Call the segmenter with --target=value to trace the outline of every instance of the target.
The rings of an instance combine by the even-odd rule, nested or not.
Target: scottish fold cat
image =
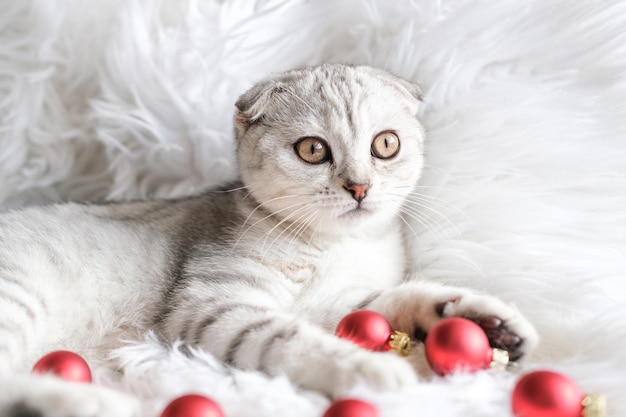
[[[491,345],[506,349],[517,360],[532,349],[538,340],[535,330],[517,310],[495,298],[471,290],[415,280],[407,272],[407,206],[424,164],[424,131],[417,117],[421,93],[417,86],[387,72],[364,66],[328,64],[273,75],[257,84],[237,100],[234,123],[241,182],[183,199],[91,204],[59,204],[4,212],[0,217],[0,416],[84,416],[123,417],[141,414],[138,403],[130,397],[95,386],[74,386],[54,378],[30,375],[28,370],[39,356],[56,349],[75,350],[93,363],[105,361],[110,350],[153,329],[166,345],[180,339],[187,345],[203,348],[225,362],[241,369],[257,369],[272,375],[285,374],[298,385],[337,397],[362,382],[384,391],[416,383],[418,376],[406,360],[392,353],[369,352],[332,335],[338,320],[355,309],[368,308],[384,315],[394,328],[419,337],[445,316],[463,316],[488,326]]]

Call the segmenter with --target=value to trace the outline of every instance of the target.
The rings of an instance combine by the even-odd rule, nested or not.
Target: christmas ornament
[[[89,383],[92,379],[90,368],[85,360],[77,354],[69,351],[54,351],[42,357],[33,367],[33,371],[37,373],[51,373],[67,381]]]
[[[481,369],[495,368],[504,369],[510,359],[507,351],[490,347],[488,337],[480,326],[470,320],[458,317],[450,317],[442,320],[435,325],[428,334],[425,341],[425,351],[427,360],[434,371],[441,376],[460,370],[473,372]]]
[[[367,402],[356,399],[342,399],[334,402],[326,411],[323,415],[323,417],[380,417],[377,408]]]
[[[515,417],[604,417],[606,413],[606,401],[604,396],[595,394],[587,395],[583,394],[574,382],[568,378],[558,373],[550,371],[535,371],[522,376],[517,382],[512,395],[512,407]]]
[[[374,351],[385,351],[392,350],[404,356],[408,355],[410,348],[410,340],[407,334],[399,331],[393,331],[388,321],[381,315],[373,311],[367,310],[357,310],[345,316],[338,324],[335,333],[338,337],[349,340],[358,345],[366,349]]]
[[[212,400],[204,396],[196,394],[188,394],[175,399],[168,404],[162,413],[160,417],[225,417],[219,406]]]

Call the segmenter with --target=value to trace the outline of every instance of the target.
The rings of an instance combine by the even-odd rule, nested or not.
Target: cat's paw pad
[[[486,317],[482,317],[474,320],[486,333],[490,342],[491,347],[507,350],[511,353],[517,352],[520,350],[523,340],[521,336],[507,328],[507,327],[500,318],[493,316]],[[511,359],[518,359],[511,354]]]
[[[346,394],[350,389],[361,383],[364,383],[378,390],[396,390],[409,385],[417,383],[417,375],[409,362],[393,353],[381,353],[371,352],[359,349],[348,357],[342,359],[342,363],[338,364],[338,370],[331,394],[336,397]]]
[[[486,332],[491,347],[502,349],[508,351],[511,361],[519,360],[534,349],[538,342],[538,334],[530,322],[511,306],[494,297],[484,295],[472,294],[457,298],[441,304],[436,308],[440,317],[464,317],[477,323]]]

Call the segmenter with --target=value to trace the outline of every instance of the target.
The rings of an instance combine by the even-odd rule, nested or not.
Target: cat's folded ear
[[[283,83],[274,79],[270,79],[257,84],[245,93],[239,97],[235,104],[237,111],[235,117],[235,124],[237,128],[246,130],[249,126],[262,120],[272,97],[274,95],[282,91],[284,87]]]
[[[358,68],[376,77],[384,83],[394,88],[406,98],[412,113],[416,115],[423,100],[422,91],[418,85],[395,75],[385,70],[367,66],[360,66]]]

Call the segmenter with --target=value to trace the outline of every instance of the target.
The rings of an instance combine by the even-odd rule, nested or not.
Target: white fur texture
[[[626,415],[626,177],[626,3],[619,1],[489,1],[433,0],[390,2],[383,0],[306,1],[192,0],[97,0],[0,0],[0,201],[7,206],[62,200],[184,195],[233,176],[232,112],[235,98],[264,74],[330,60],[381,66],[421,84],[426,98],[422,117],[427,130],[426,172],[420,190],[425,222],[415,225],[415,271],[426,279],[479,288],[513,303],[534,322],[543,338],[535,356],[519,371],[549,367],[571,376],[583,390],[607,393],[610,417]],[[320,416],[328,403],[321,395],[298,391],[284,379],[225,369],[201,351],[192,359],[162,348],[150,337],[115,353],[125,364],[124,376],[102,367],[95,370],[96,382],[141,396],[146,416],[155,416],[170,398],[188,391],[202,392],[216,399],[230,416]],[[382,417],[396,415],[467,417],[510,416],[509,397],[516,375],[483,373],[431,380],[400,393],[375,393],[365,387],[354,392],[379,406]]]

